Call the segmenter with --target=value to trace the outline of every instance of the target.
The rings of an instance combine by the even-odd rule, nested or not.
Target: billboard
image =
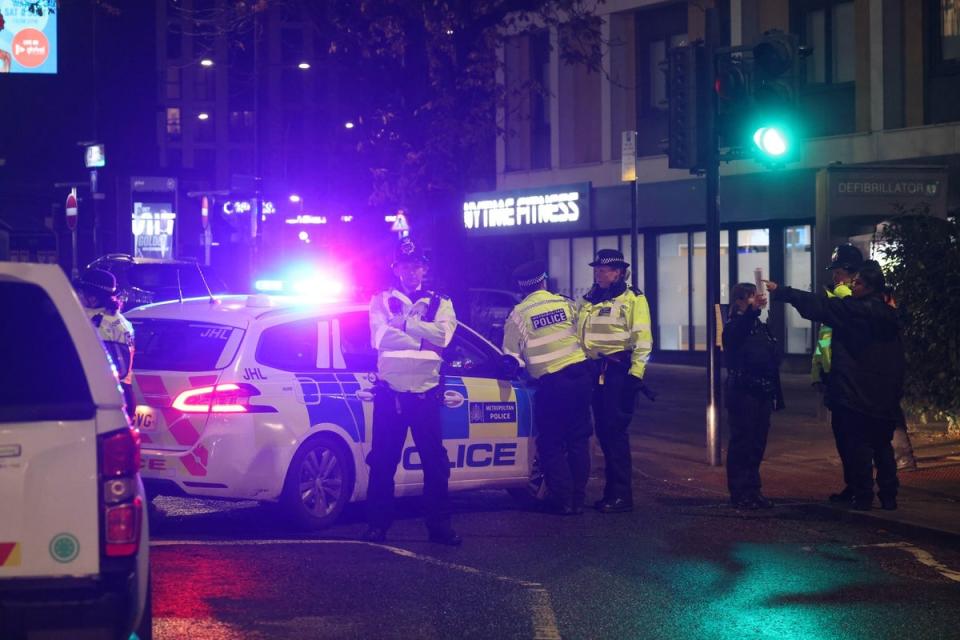
[[[53,74],[57,73],[57,17],[58,13],[57,0],[0,0],[0,73],[10,73]]]
[[[132,213],[132,230],[134,238],[134,256],[138,257],[168,260],[173,258],[174,227],[176,219],[176,214],[173,210],[172,203],[150,203],[134,202],[134,209]]]

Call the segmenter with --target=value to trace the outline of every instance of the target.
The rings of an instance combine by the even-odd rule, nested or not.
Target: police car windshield
[[[226,354],[225,350],[235,332],[242,334],[242,330],[222,325],[177,320],[133,319],[136,346],[134,364],[135,370],[172,371],[206,371],[222,368],[228,364],[234,354]],[[233,340],[234,350],[240,341]]]

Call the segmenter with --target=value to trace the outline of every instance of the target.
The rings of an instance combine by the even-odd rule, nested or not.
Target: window
[[[631,264],[631,272],[636,273],[638,286],[642,291],[645,287],[644,256],[644,245],[643,234],[638,234],[637,239],[637,257],[635,261],[632,257],[631,252],[630,235],[624,235],[620,237],[621,245],[621,250],[625,257],[626,261]]]
[[[568,125],[560,128],[560,162],[562,166],[568,166],[601,161],[601,76],[599,71],[593,71],[585,64],[568,64],[561,61],[559,71],[559,98],[560,121]],[[560,37],[564,48],[573,49],[576,45],[565,29],[560,29]]]
[[[366,372],[375,371],[377,367],[377,351],[372,347],[368,312],[355,312],[342,316],[339,320],[340,341],[341,349],[346,367],[349,371]]]
[[[253,135],[254,118],[252,110],[236,110],[229,113],[229,138],[231,142],[247,142],[252,141]]]
[[[570,297],[572,293],[570,266],[570,239],[550,239],[548,245],[548,274],[550,278],[550,288],[557,293]]]
[[[940,58],[944,61],[960,61],[960,0],[939,0],[939,40]]]
[[[706,232],[697,232],[693,234],[692,277],[691,303],[693,311],[694,337],[695,350],[706,350],[707,343],[706,324],[706,275],[707,271],[706,252]],[[729,288],[729,231],[721,229],[720,236],[720,305],[728,304]]]
[[[170,107],[166,109],[166,132],[169,139],[179,139],[181,135],[181,111],[179,107]]]
[[[329,358],[322,358],[318,355],[318,339],[320,326],[316,318],[273,326],[263,331],[256,352],[256,360],[267,366],[293,372],[305,372],[317,370],[322,359],[329,368]],[[324,336],[324,351],[329,355],[329,331]]]
[[[648,81],[646,93],[647,99],[646,110],[666,112],[667,108],[666,75],[662,68],[667,59],[667,51],[672,48],[686,45],[688,35],[684,34],[675,34],[663,39],[648,42],[648,54],[647,58],[649,66]]]
[[[506,170],[526,170],[550,167],[550,141],[551,133],[550,110],[550,88],[549,76],[550,52],[549,31],[542,30],[509,38],[505,46],[505,120]]]
[[[215,98],[215,88],[216,72],[213,68],[197,67],[192,71],[195,75],[194,80],[195,93],[194,98],[200,101],[213,101]]]
[[[643,9],[634,12],[635,39],[635,91],[634,102],[636,106],[637,156],[659,155],[663,153],[661,143],[668,136],[666,95],[666,76],[661,64],[665,61],[668,49],[686,41],[688,29],[688,3],[675,2],[654,8]]]
[[[171,22],[168,26],[166,37],[166,50],[167,58],[173,60],[179,59],[182,55],[182,44],[183,36],[182,25],[178,22]]]
[[[203,120],[196,118],[194,123],[195,131],[195,140],[198,142],[214,142],[215,128],[212,117],[208,117]]]
[[[0,281],[0,295],[8,309],[30,309],[30,322],[23,322],[14,314],[0,314],[0,363],[16,363],[16,367],[7,366],[0,389],[0,423],[49,420],[68,420],[91,419],[96,413],[81,361],[68,331],[57,308],[46,292],[37,285],[22,282]],[[51,376],[56,371],[56,383],[52,383]]]
[[[801,3],[801,34],[805,45],[812,48],[812,55],[806,59],[806,73],[805,78],[808,85],[847,83],[855,81],[856,60],[855,9],[853,0],[838,1],[834,0],[816,0]]]
[[[221,369],[228,365],[235,354],[244,333],[242,330],[223,325],[175,320],[142,319],[132,321],[136,339],[135,368],[140,370],[179,371],[208,371]]]
[[[449,346],[443,351],[443,363],[441,367],[441,374],[448,375],[493,378],[498,378],[500,374],[500,368],[498,354],[492,350],[470,331],[462,326],[458,326]]]
[[[737,275],[736,282],[755,283],[755,269],[761,269],[763,278],[770,278],[770,231],[767,227],[760,229],[742,229],[737,231]],[[765,319],[768,312],[763,311]]]
[[[811,225],[784,228],[784,269],[784,282],[795,288],[812,291],[812,258]],[[807,354],[811,353],[812,335],[812,322],[803,319],[792,305],[784,305],[786,310],[785,316],[786,332],[786,353],[795,354]]]
[[[592,237],[583,237],[572,239],[573,251],[573,282],[572,297],[577,300],[587,293],[593,285],[593,273],[592,269],[588,264],[594,260],[595,256]]]
[[[303,61],[303,30],[295,28],[283,28],[281,31],[280,50],[281,48],[281,61],[286,65],[296,66],[299,62]]]
[[[659,329],[659,349],[670,350],[687,350],[689,346],[689,256],[688,233],[664,233],[657,238],[657,290],[658,300],[657,321]]]
[[[180,69],[175,67],[167,67],[165,74],[165,94],[167,99],[172,100],[179,100],[181,97],[181,80]]]

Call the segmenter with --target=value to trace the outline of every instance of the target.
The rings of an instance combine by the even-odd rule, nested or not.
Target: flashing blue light
[[[284,283],[279,280],[270,280],[262,279],[255,282],[254,287],[257,291],[266,292],[278,292],[284,290]]]

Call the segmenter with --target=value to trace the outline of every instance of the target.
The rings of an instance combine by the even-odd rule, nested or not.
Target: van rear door
[[[85,354],[87,368],[101,367],[100,376],[112,376],[108,359],[60,269],[50,265],[0,265],[0,297],[7,311],[0,315],[0,506],[0,579],[97,575],[100,559],[97,440],[97,406],[80,353]],[[118,388],[112,401],[112,413],[121,416],[122,399]]]

